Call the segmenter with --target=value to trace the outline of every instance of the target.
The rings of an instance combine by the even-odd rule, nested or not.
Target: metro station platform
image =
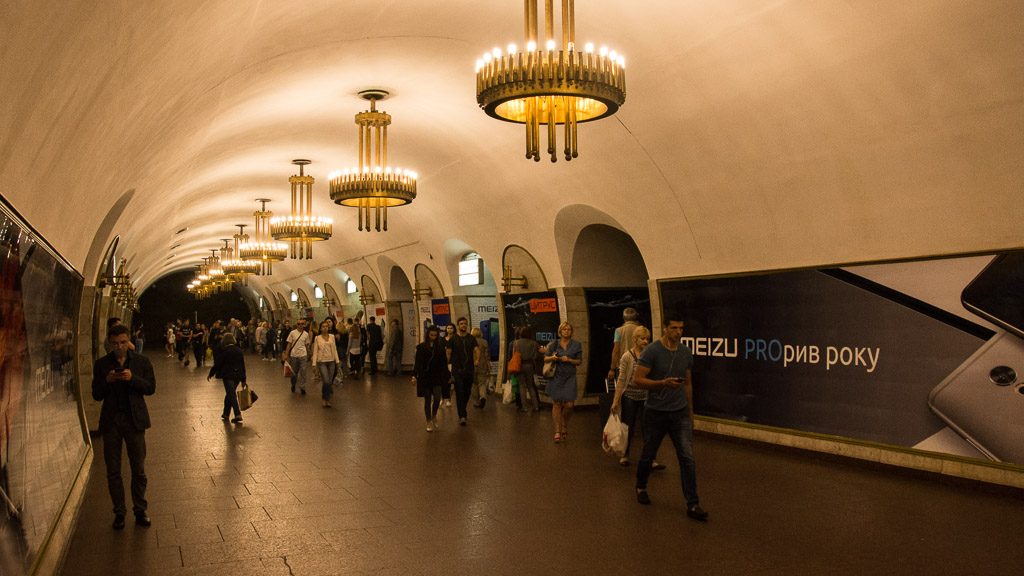
[[[470,407],[468,427],[457,426],[454,408],[441,408],[441,430],[425,432],[421,403],[407,377],[367,376],[336,391],[333,408],[322,408],[318,388],[303,396],[291,393],[278,364],[247,355],[249,380],[260,399],[237,426],[220,421],[223,389],[219,381],[206,382],[206,369],[184,368],[155,349],[151,353],[158,379],[156,395],[148,399],[154,427],[147,432],[150,528],[136,527],[130,515],[125,530],[114,532],[100,440],[96,439],[91,475],[63,573],[69,576],[116,575],[463,575],[659,575],[930,574],[1017,575],[1024,566],[1024,495],[1017,491],[702,434],[696,437],[699,490],[711,520],[704,524],[685,517],[677,465],[667,442],[659,458],[669,466],[650,480],[651,507],[637,504],[633,490],[635,466],[622,467],[598,446],[601,427],[595,410],[580,410],[571,422],[568,442],[553,444],[549,412],[522,414],[491,397],[483,411]]]

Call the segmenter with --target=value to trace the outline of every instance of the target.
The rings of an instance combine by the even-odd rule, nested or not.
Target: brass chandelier
[[[272,275],[272,264],[287,259],[289,246],[284,243],[274,241],[270,229],[270,223],[273,213],[266,209],[266,204],[271,200],[263,198],[255,200],[262,205],[254,214],[255,220],[255,230],[253,242],[246,240],[239,244],[238,255],[241,260],[260,263],[260,275]]]
[[[240,231],[233,236],[233,245],[227,245],[232,240],[224,240],[226,246],[222,249],[221,264],[222,268],[227,276],[243,285],[247,285],[247,279],[250,274],[257,275],[261,272],[261,264],[256,261],[248,261],[240,258],[241,251],[240,249],[243,244],[248,243],[249,236],[243,232],[246,225],[242,224],[236,224]]]
[[[387,128],[391,123],[391,116],[383,111],[377,111],[376,102],[388,96],[388,92],[381,90],[366,90],[359,93],[360,97],[370,101],[370,110],[357,113],[355,117],[359,136],[359,159],[357,168],[332,172],[329,176],[329,189],[331,198],[336,204],[358,208],[359,230],[371,231],[371,211],[374,217],[373,229],[379,231],[388,229],[387,208],[409,204],[415,199],[417,192],[417,174],[411,171],[388,166],[388,151]]]
[[[299,167],[299,174],[289,177],[291,188],[291,215],[287,217],[273,217],[270,222],[270,233],[274,240],[288,242],[290,246],[290,258],[295,259],[312,259],[312,242],[327,240],[332,236],[333,223],[331,219],[313,215],[312,207],[312,186],[315,178],[304,174],[304,166],[310,164],[311,160],[297,159],[291,162]]]
[[[561,0],[561,46],[556,50],[553,0],[545,0],[545,42],[542,49],[538,40],[538,0],[524,0],[526,50],[521,52],[511,43],[505,54],[497,47],[476,62],[476,85],[477,101],[487,114],[498,119],[526,125],[526,158],[540,161],[540,127],[547,125],[547,150],[552,162],[556,162],[556,125],[564,125],[564,156],[566,161],[578,157],[577,136],[577,123],[595,120],[614,114],[625,101],[624,57],[603,47],[595,54],[593,43],[586,43],[583,52],[577,50],[575,38],[574,0]]]

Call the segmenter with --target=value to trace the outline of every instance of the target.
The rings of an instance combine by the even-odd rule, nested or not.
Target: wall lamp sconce
[[[527,278],[524,276],[516,277],[512,276],[512,270],[511,266],[506,264],[503,268],[502,283],[505,292],[510,292],[512,287],[528,288],[528,283]]]
[[[414,298],[419,299],[424,296],[430,298],[434,295],[431,287],[421,288],[417,288],[412,291]]]
[[[372,294],[370,295],[360,295],[359,300],[361,305],[371,304],[375,303],[375,298]]]

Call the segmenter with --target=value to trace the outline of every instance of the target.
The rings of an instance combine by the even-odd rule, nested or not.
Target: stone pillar
[[[577,404],[582,405],[598,403],[596,396],[584,396],[588,371],[589,353],[589,317],[586,300],[583,288],[575,287],[563,287],[555,289],[558,299],[561,321],[568,321],[573,327],[573,338],[581,343],[583,351],[583,363],[577,367],[577,385],[578,389]]]

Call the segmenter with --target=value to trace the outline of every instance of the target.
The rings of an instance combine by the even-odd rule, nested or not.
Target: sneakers
[[[151,526],[151,520],[145,512],[139,512],[135,514],[135,523],[140,526],[147,527]],[[123,517],[122,519],[122,526],[123,524]]]
[[[242,417],[239,416],[232,419],[231,422],[237,424],[241,424],[243,421]]]
[[[125,526],[125,516],[122,514],[116,514],[112,526],[113,529],[118,530],[122,530]]]
[[[627,467],[631,464],[628,458],[624,457],[623,457],[619,459],[619,462],[620,466]]]
[[[709,515],[700,505],[695,505],[687,509],[687,516],[693,519],[700,521],[706,521]]]
[[[646,505],[650,505],[652,502],[646,489],[636,489],[636,497],[639,504]]]
[[[435,429],[434,422],[432,421],[427,421],[426,426],[426,431],[429,432],[433,432]]]
[[[652,465],[651,469],[655,471],[660,470],[665,470],[667,465],[654,461]]]
[[[452,406],[451,400],[449,399],[445,399],[443,403],[444,405],[444,407],[449,408]]]
[[[467,424],[467,419],[464,417],[460,418],[459,419],[459,425],[462,426],[466,426]]]

